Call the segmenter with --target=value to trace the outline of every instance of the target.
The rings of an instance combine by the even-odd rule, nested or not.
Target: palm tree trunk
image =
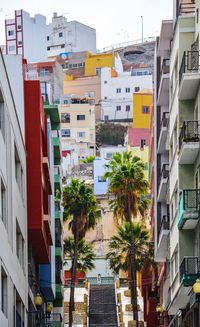
[[[133,318],[136,322],[136,327],[140,326],[139,325],[138,320],[137,300],[137,284],[136,267],[135,262],[136,264],[135,256],[134,237],[133,227],[132,223],[131,214],[131,207],[130,209],[131,202],[130,195],[128,198],[128,216],[130,224],[131,242],[131,256],[130,254],[131,267],[130,272],[131,270],[131,284],[130,282],[131,288],[131,298],[133,314]]]
[[[74,243],[74,257],[72,261],[71,277],[70,294],[69,311],[69,327],[72,327],[73,321],[73,312],[75,308],[74,301],[75,288],[76,276],[77,267],[78,255],[78,248],[79,236],[78,238],[79,232],[77,226],[75,228]]]

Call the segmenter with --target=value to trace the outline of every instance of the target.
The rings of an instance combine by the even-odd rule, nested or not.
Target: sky
[[[31,16],[38,13],[45,15],[47,18],[47,23],[50,23],[53,12],[57,12],[59,15],[64,14],[69,20],[76,20],[95,28],[96,28],[97,38],[97,49],[102,50],[104,47],[120,43],[141,39],[142,31],[142,20],[141,16],[143,16],[143,34],[145,38],[159,35],[162,20],[172,18],[172,4],[173,0],[124,0],[73,0],[69,1],[65,0],[8,0],[0,0],[0,44],[5,44],[4,31],[4,20],[10,18],[14,17],[14,9],[23,9],[31,14]]]

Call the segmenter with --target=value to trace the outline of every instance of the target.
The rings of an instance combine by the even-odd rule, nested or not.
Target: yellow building
[[[89,54],[86,59],[85,62],[85,76],[94,76],[99,74],[100,72],[100,68],[106,67],[110,67],[110,68],[114,67],[114,55],[111,53],[102,53],[100,54],[94,54],[96,55]]]
[[[145,146],[142,148],[138,146],[132,147],[128,145],[127,148],[127,150],[132,152],[134,156],[136,156],[140,158],[144,163],[145,164],[145,168],[144,172],[146,180],[149,180],[149,146]]]
[[[151,90],[144,90],[146,91],[138,92],[133,94],[133,128],[146,128],[150,129],[150,123],[151,113],[153,106],[153,94]]]

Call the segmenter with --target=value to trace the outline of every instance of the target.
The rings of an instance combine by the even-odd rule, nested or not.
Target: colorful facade
[[[100,74],[100,69],[104,67],[108,67],[112,68],[114,65],[114,59],[115,55],[111,53],[104,53],[106,54],[100,53],[102,54],[96,54],[94,55],[90,54],[86,57],[85,64],[85,76],[95,76],[99,74]]]
[[[133,95],[133,127],[134,129],[139,128],[140,130],[140,128],[144,129],[145,128],[150,129],[150,121],[151,113],[153,106],[153,95],[151,90],[147,91],[135,92]]]

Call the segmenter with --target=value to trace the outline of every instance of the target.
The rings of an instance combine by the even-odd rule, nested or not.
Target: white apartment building
[[[133,120],[133,93],[147,89],[152,89],[152,75],[150,75],[148,68],[146,71],[142,70],[141,75],[133,74],[133,72],[125,72],[118,70],[116,76],[112,77],[112,69],[107,67],[101,69],[101,120]]]
[[[88,51],[92,53],[96,53],[96,30],[93,28],[77,21],[67,21],[67,18],[62,15],[58,16],[57,13],[53,13],[52,22],[47,25],[47,32],[46,36],[47,40],[47,49],[48,57],[56,56],[62,54],[71,52],[75,52]]]
[[[9,19],[5,20],[6,46],[6,54],[20,54],[29,62],[38,62],[47,60],[47,55],[46,24],[46,17],[42,15],[38,14],[31,18],[29,14],[23,10],[15,10],[15,16],[13,19]]]
[[[72,155],[74,152],[76,158],[83,159],[91,155],[96,155],[95,130],[95,110],[94,105],[90,105],[89,103],[74,103],[72,104],[67,104],[59,105],[59,109],[61,116],[61,147],[63,152],[66,152]],[[77,162],[75,159],[75,163]]]
[[[22,99],[15,103],[12,91],[12,83],[9,83],[5,62],[0,51],[0,238],[1,242],[0,251],[0,327],[21,326],[27,326],[27,319],[26,314],[28,307],[28,284],[27,261],[27,225],[26,188],[26,158],[24,142],[23,116],[21,112],[22,125],[19,124],[19,117],[18,113],[24,110],[23,107],[17,108],[19,102],[23,103]],[[23,88],[23,83],[20,87]]]

